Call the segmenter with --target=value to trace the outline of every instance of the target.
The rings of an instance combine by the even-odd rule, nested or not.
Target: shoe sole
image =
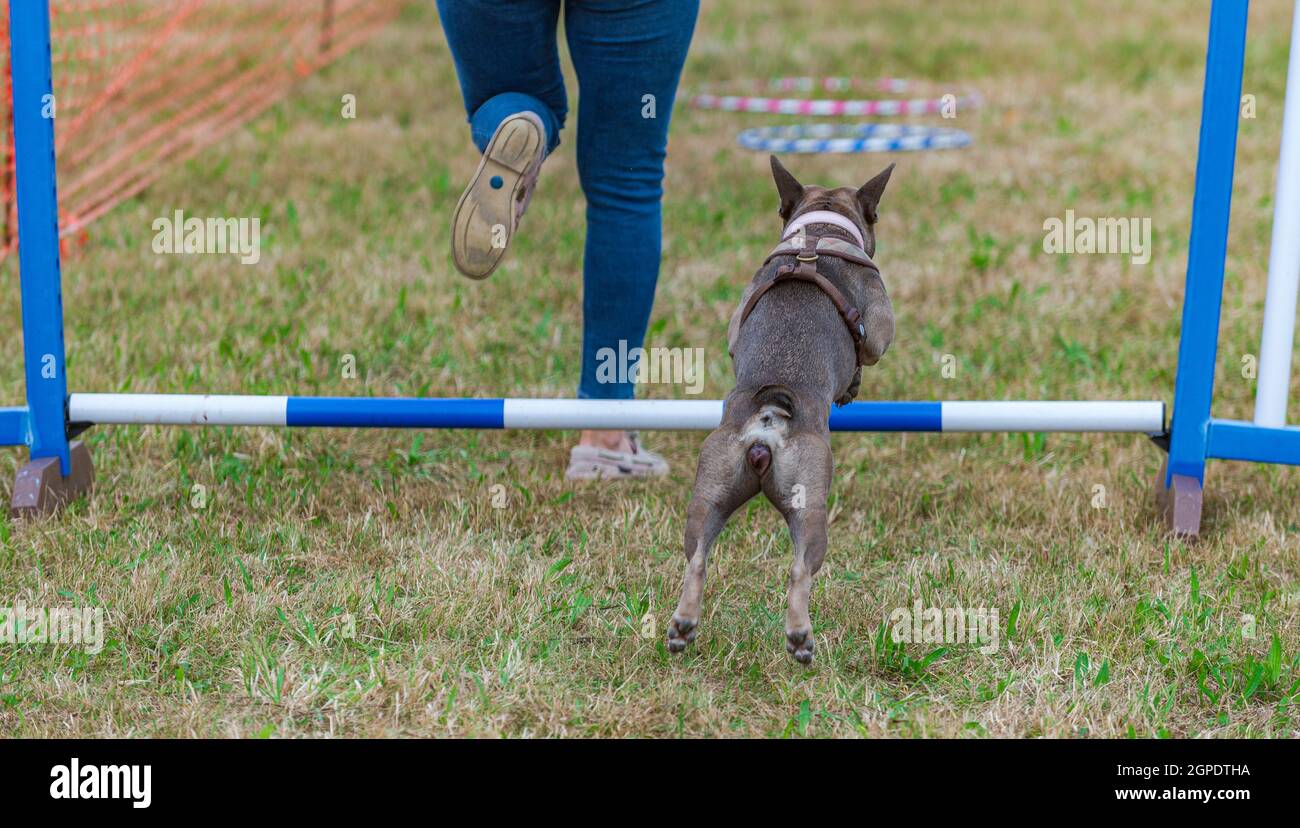
[[[471,279],[483,279],[492,273],[503,258],[515,230],[515,204],[522,196],[522,185],[531,166],[536,163],[543,147],[544,135],[534,120],[521,116],[511,116],[499,126],[484,153],[474,177],[460,198],[452,221],[452,248],[455,265],[460,272]],[[501,187],[492,187],[493,178],[500,178]],[[505,242],[494,246],[493,241]]]

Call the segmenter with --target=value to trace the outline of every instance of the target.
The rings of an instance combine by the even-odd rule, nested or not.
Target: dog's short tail
[[[753,401],[760,408],[771,407],[787,418],[793,417],[795,407],[794,393],[784,386],[772,384],[761,387],[753,395]]]
[[[752,399],[759,409],[757,414],[748,422],[747,435],[754,438],[747,446],[745,458],[750,469],[760,478],[766,474],[772,465],[773,453],[773,439],[779,445],[794,411],[794,394],[786,387],[779,385],[766,385],[756,391]]]

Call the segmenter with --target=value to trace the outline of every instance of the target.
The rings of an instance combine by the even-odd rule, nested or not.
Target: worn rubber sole
[[[516,203],[523,198],[528,172],[540,164],[545,142],[545,133],[539,119],[522,113],[508,118],[499,125],[487,147],[473,178],[459,200],[452,220],[452,249],[454,262],[458,270],[470,279],[485,279],[500,264],[516,228]]]

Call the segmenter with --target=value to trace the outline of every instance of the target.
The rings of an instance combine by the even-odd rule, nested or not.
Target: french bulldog
[[[828,423],[832,405],[848,403],[857,393],[863,366],[875,365],[891,342],[894,331],[893,311],[874,257],[879,203],[893,170],[893,164],[858,188],[803,185],[772,155],[771,166],[779,197],[779,214],[784,223],[781,242],[755,274],[729,324],[728,341],[737,385],[726,397],[722,424],[703,441],[685,529],[686,566],[680,598],[666,634],[669,651],[681,653],[697,636],[708,557],[713,544],[733,512],[761,491],[787,521],[793,548],[785,621],[786,649],[800,664],[811,664],[815,648],[809,608],[812,579],[822,565],[828,544],[828,498],[834,473]]]

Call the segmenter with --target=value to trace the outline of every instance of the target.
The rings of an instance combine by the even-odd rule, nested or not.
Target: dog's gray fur
[[[681,653],[697,634],[708,553],[731,514],[761,490],[784,517],[791,533],[793,553],[785,628],[788,652],[802,664],[812,662],[814,646],[809,607],[812,579],[823,562],[828,542],[826,505],[834,472],[827,423],[833,401],[851,385],[856,367],[854,344],[843,320],[828,297],[815,285],[794,280],[774,288],[757,304],[742,327],[739,317],[753,287],[794,256],[774,258],[755,275],[730,323],[729,344],[737,385],[727,397],[723,423],[705,439],[700,454],[693,496],[688,509],[685,537],[686,570],[680,599],[668,630],[668,649]],[[832,210],[852,219],[863,233],[867,254],[874,257],[877,208],[894,164],[859,188],[802,186],[773,155],[771,165],[780,198],[779,213],[784,223],[811,210]],[[817,269],[861,311],[866,330],[867,364],[875,364],[889,345],[894,329],[892,309],[880,277],[864,267],[825,255],[817,263]],[[807,235],[844,235],[828,225],[811,224]]]

